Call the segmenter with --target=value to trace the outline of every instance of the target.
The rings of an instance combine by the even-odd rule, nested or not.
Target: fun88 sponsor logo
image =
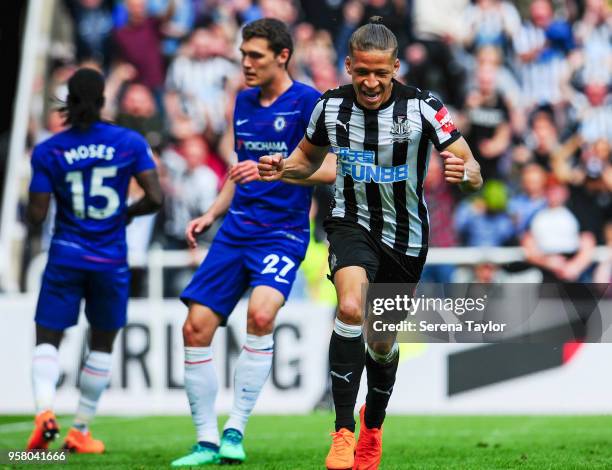
[[[336,147],[331,150],[338,156],[340,173],[343,176],[351,176],[354,181],[360,182],[391,183],[399,181],[404,181],[408,179],[408,164],[386,167],[374,165],[375,159],[375,153],[372,151],[366,151],[354,150],[344,147],[340,148]]]
[[[386,167],[371,165],[352,164],[344,162],[340,162],[340,174],[343,176],[351,176],[354,181],[367,183],[371,182],[378,183],[391,183],[400,181],[404,181],[408,179],[408,164]]]

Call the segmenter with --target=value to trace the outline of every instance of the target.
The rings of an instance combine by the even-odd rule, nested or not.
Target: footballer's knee
[[[112,352],[114,341],[119,330],[111,330],[109,331],[92,329],[90,339],[90,351],[99,351],[108,353]]]
[[[338,319],[343,322],[350,325],[358,325],[362,323],[362,311],[361,302],[355,297],[348,296],[339,300],[337,315]]]
[[[63,335],[63,330],[53,330],[49,329],[37,324],[36,327],[36,345],[43,344],[52,344],[55,348],[59,348]]]
[[[197,321],[190,318],[187,318],[183,325],[182,334],[183,332],[184,345],[194,347],[202,347],[210,345],[210,341],[207,342],[206,328]]]
[[[390,353],[394,346],[394,340],[388,341],[368,342],[368,346],[372,351],[378,355],[386,355]]]
[[[194,305],[190,307],[188,315],[183,325],[182,332],[185,346],[198,347],[203,347],[210,346],[215,331],[220,323],[220,319],[209,309],[200,305]]]
[[[247,317],[247,333],[258,336],[262,336],[273,332],[275,315],[272,313],[264,309],[249,309]]]

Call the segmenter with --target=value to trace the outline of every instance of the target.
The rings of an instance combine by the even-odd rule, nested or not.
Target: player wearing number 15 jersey
[[[55,197],[57,208],[55,227],[36,311],[36,340],[32,368],[33,389],[37,412],[34,429],[27,444],[28,449],[44,449],[59,432],[52,410],[54,394],[59,376],[58,349],[64,330],[78,323],[81,299],[85,299],[85,311],[91,330],[89,353],[84,362],[79,379],[80,399],[74,423],[65,440],[65,447],[76,452],[99,453],[105,450],[102,442],[91,437],[87,427],[95,412],[98,401],[110,378],[112,344],[117,332],[126,322],[129,280],[125,229],[131,218],[159,210],[163,198],[150,148],[138,133],[100,121],[100,111],[104,102],[104,79],[96,70],[84,68],[77,71],[68,82],[69,93],[65,109],[66,121],[71,127],[38,145],[33,151],[28,218],[32,225],[40,224],[46,217],[51,196]],[[143,198],[127,207],[127,189],[133,176],[145,192]]]

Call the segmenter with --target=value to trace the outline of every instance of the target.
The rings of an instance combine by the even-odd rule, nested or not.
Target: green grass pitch
[[[384,451],[381,469],[572,469],[612,468],[612,416],[565,416],[561,417],[539,416],[490,416],[480,417],[458,416],[389,416],[385,424]],[[101,456],[69,455],[67,467],[92,469],[96,468],[129,469],[168,468],[170,461],[186,453],[193,443],[194,431],[189,417],[98,417],[92,427],[93,435],[106,443],[107,453]],[[241,468],[245,470],[263,469],[274,470],[322,469],[329,442],[328,434],[332,427],[333,417],[325,412],[306,416],[253,416],[249,424],[245,441],[247,460]],[[24,445],[30,432],[29,416],[0,416],[0,450],[19,449]],[[69,417],[59,417],[64,435],[70,424]],[[61,446],[61,437],[51,448]],[[65,467],[49,464],[46,468],[61,468]],[[30,464],[20,468],[39,468]]]

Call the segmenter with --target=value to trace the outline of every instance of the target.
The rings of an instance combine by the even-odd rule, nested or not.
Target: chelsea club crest
[[[273,125],[275,130],[278,132],[282,131],[286,126],[286,121],[284,117],[282,116],[277,116],[274,121]]]

